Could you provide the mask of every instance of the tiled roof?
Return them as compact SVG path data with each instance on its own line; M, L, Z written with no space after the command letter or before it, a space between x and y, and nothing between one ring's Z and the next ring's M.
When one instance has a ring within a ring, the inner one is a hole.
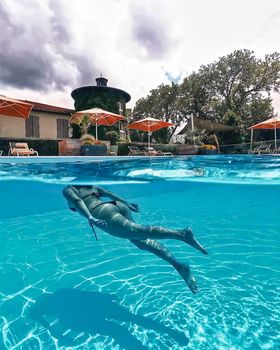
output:
M70 109L66 108L49 105L37 102L26 100L23 101L28 102L34 105L34 106L31 112L32 114L32 111L39 111L43 112L56 113L65 114L69 115L75 112L75 110Z

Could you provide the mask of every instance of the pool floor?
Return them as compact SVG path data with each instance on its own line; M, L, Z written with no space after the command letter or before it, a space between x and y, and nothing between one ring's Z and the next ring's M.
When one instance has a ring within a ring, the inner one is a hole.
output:
M128 241L116 238L98 230L98 242L94 238L86 221L69 211L61 202L61 187L45 183L55 202L60 203L53 211L50 205L36 212L1 218L0 270L1 323L0 349L42 349L46 350L61 349L175 349L235 349L277 349L279 344L279 264L280 242L279 187L271 186L249 186L189 183L175 184L163 182L154 192L146 192L131 184L125 196L139 204L141 211L135 214L136 221L145 224L159 224L174 228L192 227L198 237L209 250L209 256L204 256L185 244L174 240L162 241L179 260L190 263L200 289L198 295L192 295L185 283L171 266L150 253L139 250ZM39 199L30 190L30 198L25 197L27 207ZM15 197L20 194L16 181L14 185ZM2 195L11 196L11 191Z

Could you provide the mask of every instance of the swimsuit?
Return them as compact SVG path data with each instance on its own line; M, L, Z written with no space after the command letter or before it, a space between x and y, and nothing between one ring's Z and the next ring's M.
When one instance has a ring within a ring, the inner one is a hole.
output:
M117 206L117 204L115 200L112 201L99 203L95 206L92 208L90 209L93 210L100 206L104 204L112 204L116 206ZM88 197L93 196L97 198L100 198L100 194L97 192L93 192L83 198L83 200L87 199Z
M92 208L90 209L93 210L100 206L104 204L112 204L116 206L117 206L117 204L115 200L112 201L99 203L95 206ZM83 198L81 199L84 200L88 198L88 197L93 196L97 198L100 198L100 194L97 192L93 192L87 195ZM78 210L75 208L68 208L72 211L76 212Z
M106 202L98 203L94 208L90 209L93 210L102 205L107 204L112 204L118 207L117 203L115 202L117 201L108 201L110 202ZM77 210L76 208L71 208L69 207L70 210L74 212L78 211Z
M90 210L93 210L102 205L107 204L112 204L118 207L116 201L114 200L112 201L99 203ZM91 196L95 196L96 198L100 198L100 197L99 193L94 192L89 194L83 198L82 197L82 201ZM90 225L95 236L96 240L97 240L97 236L92 222L91 221ZM75 208L69 208L71 211L75 212L78 210Z
M110 202L105 202L99 203L93 208L90 209L93 210L102 205L107 204L112 204L118 207L116 201L108 201Z

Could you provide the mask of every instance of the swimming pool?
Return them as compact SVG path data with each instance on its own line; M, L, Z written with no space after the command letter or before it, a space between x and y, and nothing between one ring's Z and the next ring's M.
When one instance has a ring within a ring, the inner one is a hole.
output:
M208 349L278 349L280 338L279 330L280 306L279 292L280 226L280 158L267 156L195 156L191 157L91 159L58 159L45 160L0 159L1 226L0 263L0 328L0 349L62 349ZM141 210L133 215L136 221L143 224L158 224L174 228L192 227L197 236L209 251L209 256L205 256L183 243L173 240L162 241L177 258L190 264L199 286L199 293L193 296L183 280L170 265L150 253L138 249L128 241L114 237L97 229L98 241L94 238L86 220L68 209L61 190L68 184L97 184L139 205Z

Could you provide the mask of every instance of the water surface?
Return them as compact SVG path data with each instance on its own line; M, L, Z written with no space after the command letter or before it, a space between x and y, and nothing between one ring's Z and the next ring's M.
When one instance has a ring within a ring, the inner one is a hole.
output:
M280 161L279 157L222 156L218 157L183 157L163 159L141 159L85 162L41 163L39 159L34 163L24 164L17 161L0 164L1 221L0 256L0 328L0 349L158 349L279 349L279 267L280 217L279 213L280 183ZM194 296L174 269L154 255L139 250L128 241L116 238L99 230L97 243L86 221L68 210L60 191L69 183L76 184L90 183L99 184L140 206L141 211L134 215L137 222L144 224L159 224L174 228L192 227L209 252L208 258L180 242L172 240L161 241L178 259L191 264L193 273L197 279L200 291Z

